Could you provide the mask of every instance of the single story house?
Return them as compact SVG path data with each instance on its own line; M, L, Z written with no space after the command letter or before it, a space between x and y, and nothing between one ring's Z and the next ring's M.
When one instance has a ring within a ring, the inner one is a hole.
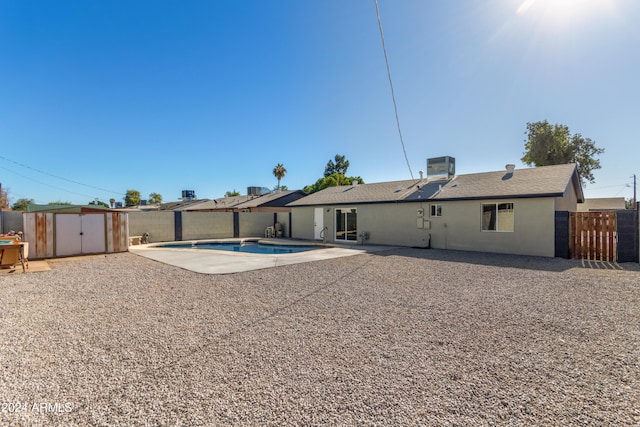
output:
M158 206L156 210L163 211L182 211L194 206L198 205L203 204L209 201L209 199L191 199L193 200L188 200L169 202L163 203ZM144 206L141 208L147 208L147 206ZM140 210L146 210L142 209Z
M514 165L507 165L507 170L462 175L446 174L442 176L400 181L332 187L323 190L288 204L292 211L292 238L360 244L373 244L477 251L554 257L555 253L555 211L577 211L577 204L585 201L575 163L558 165L516 170Z
M188 207L184 210L192 212L271 212L290 212L291 208L287 207L289 203L305 197L306 193L300 190L287 190L283 191L272 192L261 195L253 195L235 196L227 197L211 200L207 202Z

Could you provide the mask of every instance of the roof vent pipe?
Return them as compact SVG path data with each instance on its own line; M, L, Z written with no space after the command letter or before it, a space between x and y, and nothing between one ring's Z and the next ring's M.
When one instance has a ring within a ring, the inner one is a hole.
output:
M419 172L420 178L421 181L423 179L424 171L420 170Z
M515 168L515 164L508 164L505 166L507 173L512 174L514 173Z

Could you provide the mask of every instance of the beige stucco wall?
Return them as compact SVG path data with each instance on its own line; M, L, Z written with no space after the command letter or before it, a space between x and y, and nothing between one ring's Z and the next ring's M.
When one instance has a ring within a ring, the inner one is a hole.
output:
M442 203L443 207L443 216L439 218L431 218L432 247L436 248L543 256L553 257L555 253L554 243L555 239L554 198L544 199L515 199L491 200L490 203L514 203L514 232L494 232L481 230L481 215L482 203L487 201L462 201Z
M555 200L555 210L560 211L565 211L574 212L580 209L578 208L584 204L578 203L575 189L572 181L570 181L566 189L563 197L557 198Z
M393 245L416 247L426 247L428 243L430 230L417 228L417 209L427 204L411 203L401 203L399 204L363 205L357 207L358 233L358 242L362 242L360 235L361 232L369 232L369 239L365 243L370 244ZM333 230L330 236L333 236Z
M277 215L277 220L281 225L281 229L283 233L283 237L289 237L289 233L290 225L289 215L290 211L286 211L288 212L279 212L275 215Z
M581 212L595 211L618 210L622 210L626 209L626 202L624 197L619 197L615 198L601 198L585 199L585 202L583 204L579 204L577 210Z
M530 255L553 257L555 253L554 242L555 238L554 221L555 198L546 198L542 199L515 199L491 200L490 203L514 203L514 232L481 232L481 208L483 201L466 201L442 202L442 217L430 217L430 202L414 203L380 204L349 206L325 206L323 210L324 216L324 224L329 229L327 242L335 241L334 217L336 208L344 209L353 207L357 208L358 234L369 231L370 237L366 244L393 245L415 247L425 247L431 236L431 247L435 248ZM314 215L314 207L293 208L293 238L313 239L314 233L313 219ZM423 225L430 228L418 228L418 209L423 209ZM360 236L357 243L361 243Z
M290 226L292 238L308 240L314 240L314 207L300 207L298 208L293 208L291 213L292 223Z
M189 240L225 238L233 236L233 213L229 212L182 212L182 240Z
M140 236L148 232L150 236L150 242L160 242L173 241L175 229L174 222L174 212L170 211L162 212L129 212L129 236Z

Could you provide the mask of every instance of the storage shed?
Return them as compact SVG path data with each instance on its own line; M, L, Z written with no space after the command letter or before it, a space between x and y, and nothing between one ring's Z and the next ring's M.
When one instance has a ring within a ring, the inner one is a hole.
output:
M128 216L126 212L77 206L67 207L61 211L54 209L47 211L27 212L23 213L23 220L24 240L30 244L29 258L35 259L106 253L123 252L128 251Z

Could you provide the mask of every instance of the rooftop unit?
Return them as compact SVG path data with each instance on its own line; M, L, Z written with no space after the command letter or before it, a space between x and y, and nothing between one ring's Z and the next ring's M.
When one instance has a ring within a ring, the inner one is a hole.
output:
M452 178L455 174L455 158L448 156L432 158L427 159L427 179L448 179Z
M247 195L252 196L259 196L264 195L270 193L269 189L265 187L250 186L248 187L247 188Z
M196 200L195 190L183 190L182 193L182 201L189 201Z

